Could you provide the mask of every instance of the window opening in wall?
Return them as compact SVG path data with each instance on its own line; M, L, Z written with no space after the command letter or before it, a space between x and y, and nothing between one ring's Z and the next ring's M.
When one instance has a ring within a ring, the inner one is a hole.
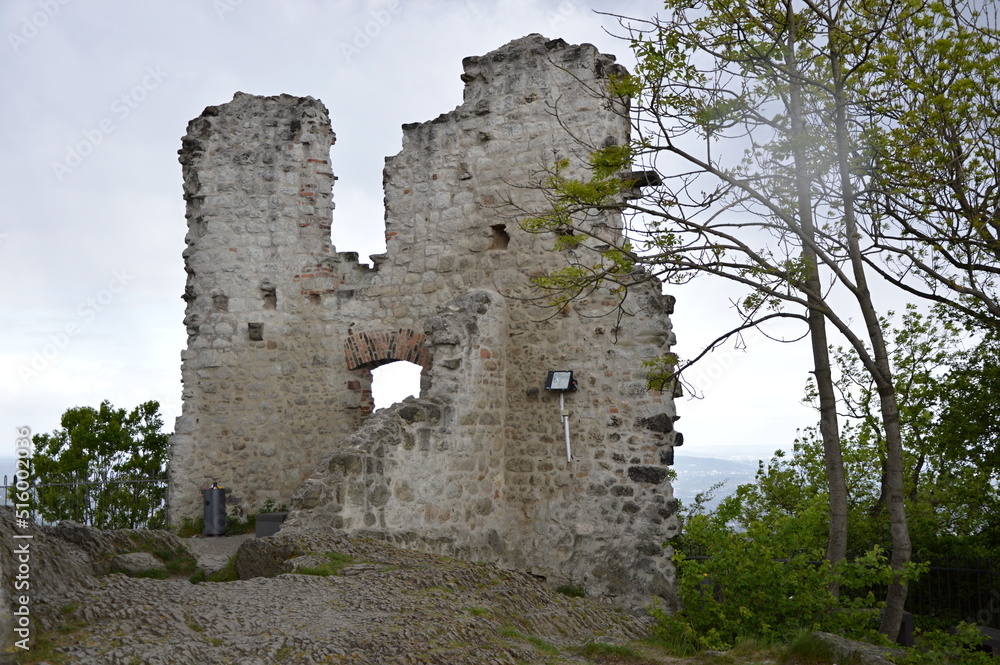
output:
M277 305L276 288L262 288L263 300L263 309L268 310L275 310Z
M493 235L489 249L507 249L510 240L510 237L506 230L506 226L503 224L492 225L491 228Z
M372 370L372 397L375 409L385 408L410 396L419 396L420 390L420 376L422 368L418 365L405 361L398 361L383 365Z

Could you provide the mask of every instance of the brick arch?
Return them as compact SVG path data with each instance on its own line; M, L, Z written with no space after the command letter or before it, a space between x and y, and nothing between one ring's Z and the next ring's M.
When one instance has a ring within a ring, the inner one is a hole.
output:
M405 328L400 330L381 330L354 332L349 333L344 342L346 365L349 370L365 367L369 369L394 361L406 361L419 365L425 370L429 370L431 362L429 348L425 345L426 335Z

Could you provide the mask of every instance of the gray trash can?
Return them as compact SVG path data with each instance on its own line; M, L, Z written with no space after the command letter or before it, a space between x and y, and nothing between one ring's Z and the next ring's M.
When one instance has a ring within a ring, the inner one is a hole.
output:
M213 486L202 490L204 501L204 536L225 536L227 524L226 511L226 500L225 489L219 487L213 482Z

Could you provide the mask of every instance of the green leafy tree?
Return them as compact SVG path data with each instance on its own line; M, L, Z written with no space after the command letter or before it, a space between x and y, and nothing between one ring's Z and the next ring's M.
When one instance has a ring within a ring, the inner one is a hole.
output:
M1000 320L1000 302L996 290L1000 253L1000 139L996 92L1000 86L1000 37L995 6L969 0L951 3L930 3L910 21L895 23L886 39L875 46L860 68L871 93L855 101L865 155L857 163L865 184L858 197L866 219L864 233L883 260L874 265L889 281L920 297L938 302L994 328Z
M889 588L881 631L890 636L897 632L907 591L903 573L912 548L905 506L905 464L897 383L872 278L939 302L951 302L941 290L981 300L977 311L990 313L997 253L991 253L995 184L988 176L998 171L990 130L1000 127L990 85L976 97L969 91L995 75L996 32L981 25L972 2L937 3L914 0L665 0L663 13L650 21L620 18L638 61L634 74L612 81L610 102L629 109L633 132L628 146L594 146L588 174L573 170L564 159L538 183L550 194L551 210L526 214L525 227L559 234L558 247L573 249L569 265L538 280L561 304L603 282L611 282L622 296L638 278L682 282L703 274L726 278L749 289L737 305L740 321L727 335L783 317L804 320L812 345L829 507L827 557L835 564L846 552L847 499L837 411L840 405L828 357L827 326L840 334L873 387L872 415L880 421L884 500L891 538L891 563L901 576ZM596 213L625 210L630 233L621 241L592 224ZM929 123L905 110L910 107L956 109L975 117L949 122L947 112L936 113ZM669 356L653 368L668 382L689 364ZM923 164L934 164L935 196L928 198L918 177ZM896 151L904 148L909 169L886 167ZM892 101L905 87L907 103ZM900 61L916 80L900 74ZM958 205L962 196L971 196L970 205Z
M1000 384L1000 344L994 331L973 340L945 309L938 310L941 317L926 316L909 307L890 334L892 359L896 372L904 446L905 482L904 489L915 550L923 560L949 554L996 557L1000 554L996 535L1000 529L1000 464L996 449L998 433L992 398ZM877 393L851 353L835 350L838 389L844 410L843 454L848 488L849 538L859 551L889 544L886 508L884 435L878 415ZM814 548L823 539L824 523L816 509L825 499L823 452L814 428L808 428L796 443L792 456L778 451L768 464L761 463L755 481L741 486L721 503L714 516L722 522L740 529L759 522L776 530L789 519L796 518L796 541ZM814 400L812 388L806 399Z
M855 357L841 349L832 349L843 420L843 459L848 488L849 539L856 553L833 565L822 557L828 521L824 450L815 427L805 430L790 455L778 450L768 464L761 463L754 482L741 485L712 512L691 514L676 547L682 554L677 559L682 611L674 617L658 616L656 632L664 639L692 649L725 648L742 636L777 641L798 630L825 630L865 638L877 620L879 604L870 592L870 585L882 586L893 578L883 552L891 540L884 502L885 450L875 388ZM924 576L928 564L941 555L998 556L996 535L1000 530L1000 469L997 465L995 416L989 396L996 387L1000 354L995 332L972 339L950 310L939 309L937 318L909 308L902 316L885 322L897 384L905 455L905 495L917 562L907 567L907 582L946 600L961 593L940 594L940 580ZM969 648L941 634L927 633L923 640L925 651L910 653L906 662L975 662ZM949 626L965 617L942 605L929 617L917 616L918 627ZM933 660L933 653L951 650L951 660ZM842 587L843 594L832 595L830 586ZM808 388L807 401L815 400L814 387Z
M157 401L148 401L129 411L114 408L107 400L97 408L79 407L68 409L61 417L61 428L50 434L38 434L33 437L34 453L31 459L32 476L37 492L37 510L46 522L67 519L102 528L155 528L164 526L165 476L169 435L160 431L163 425Z

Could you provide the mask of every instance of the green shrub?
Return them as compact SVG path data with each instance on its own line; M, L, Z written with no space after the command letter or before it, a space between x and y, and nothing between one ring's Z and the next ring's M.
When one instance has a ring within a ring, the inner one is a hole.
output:
M948 631L933 631L920 635L914 648L907 649L906 655L894 661L899 665L991 665L996 662L989 653L977 650L983 639L976 626L961 622L954 634Z
M200 535L204 532L204 519L202 518L193 519L186 517L184 517L179 527L176 528L177 536L183 538L188 538Z
M730 646L713 626L703 630L697 629L689 618L681 614L671 616L667 614L659 607L654 607L650 612L656 620L651 637L651 642L678 656L691 656L707 649L724 650Z
M830 663L836 663L840 665L860 665L861 661L860 655L856 653L846 660L837 654L830 644L818 638L812 633L801 633L785 649L779 661L779 665L826 665Z
M779 643L802 631L821 630L863 638L873 637L880 604L871 593L858 592L873 585L886 583L893 574L882 551L878 549L852 561L831 565L820 551L795 552L792 545L761 523L751 523L746 531L735 532L706 516L692 516L689 521L683 543L688 549L705 553L706 557L690 557L681 552L674 555L683 610L674 616L655 610L657 640L665 644L673 644L679 654L708 649L727 649L741 638L757 639L767 643ZM838 598L832 591L836 586L843 591Z
M571 597L585 597L586 594L583 588L577 585L571 584L567 584L556 587L555 592Z

